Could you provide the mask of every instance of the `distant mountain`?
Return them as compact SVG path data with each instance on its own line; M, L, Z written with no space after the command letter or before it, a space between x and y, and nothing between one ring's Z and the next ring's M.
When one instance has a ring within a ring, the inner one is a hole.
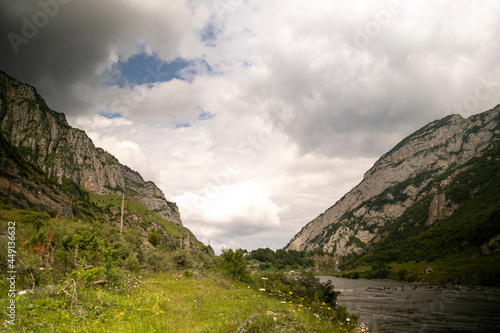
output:
M120 219L121 195L125 192L127 217L125 224L140 226L144 232L159 228L175 230L176 237L196 243L196 238L188 229L183 227L177 204L166 200L163 193L153 182L144 180L137 172L122 164L113 156L100 148L96 147L84 131L69 126L64 115L50 109L34 88L19 81L0 71L0 162L2 166L0 173L0 196L2 200L16 207L33 207L42 211L55 210L64 216L106 214L115 222Z
M483 253L495 251L500 245L500 124L500 105L493 109L465 119L458 115L452 115L432 122L409 136L380 158L366 174L361 182L335 204L313 220L294 236L285 249L307 251L318 249L346 258L364 254L385 261L432 260L470 248L485 249Z

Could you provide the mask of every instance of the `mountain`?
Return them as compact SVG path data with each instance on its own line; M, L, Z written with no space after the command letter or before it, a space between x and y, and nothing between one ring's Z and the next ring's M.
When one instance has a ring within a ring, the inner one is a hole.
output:
M159 231L164 243L177 247L204 247L188 229L183 227L177 204L166 200L162 192L153 182L144 180L139 173L122 164L112 155L100 148L96 147L84 131L71 127L67 122L64 114L51 110L35 89L0 71L0 162L2 166L0 173L0 197L2 203L23 209L28 208L43 211L53 211L67 218L104 215L114 223L121 223L122 194L125 193L124 218L124 226L137 229L146 236L153 231Z
M45 102L32 86L26 85L0 71L0 127L1 133L5 140L15 147L20 156L25 160L33 164L45 172L48 178L62 184L66 177L90 192L101 195L123 191L139 201L162 217L178 225L183 225L176 204L166 200L161 190L152 182L147 182L136 172L124 165L120 164L116 158L102 149L96 147L84 131L69 126L64 115L49 109Z
M406 138L385 154L366 172L362 181L330 208L310 222L296 234L285 248L289 250L308 251L320 249L337 256L346 258L359 256L363 254L384 261L431 260L472 248L479 250L480 246L493 249L500 245L500 189L500 105L490 110L465 119L458 115L451 115L430 123Z

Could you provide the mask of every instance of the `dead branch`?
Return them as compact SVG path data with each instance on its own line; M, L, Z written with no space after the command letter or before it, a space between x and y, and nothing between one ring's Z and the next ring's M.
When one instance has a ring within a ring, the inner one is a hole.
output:
M78 305L77 290L77 284L75 280L74 279L70 279L72 280L63 288L60 290L63 292L69 296L70 296L71 300L71 307L75 307ZM73 285L73 294L68 293L66 290L72 283Z

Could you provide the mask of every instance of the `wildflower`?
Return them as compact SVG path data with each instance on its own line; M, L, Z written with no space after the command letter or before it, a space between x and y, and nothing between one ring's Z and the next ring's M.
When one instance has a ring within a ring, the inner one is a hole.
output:
M123 316L125 314L122 312L120 312L119 315Z
M331 310L331 308L329 307L326 309Z
M161 313L163 314L164 313L161 309L160 312Z
M346 321L349 322L350 322L350 318L347 318Z
M289 294L292 295L293 295L293 292L290 291Z

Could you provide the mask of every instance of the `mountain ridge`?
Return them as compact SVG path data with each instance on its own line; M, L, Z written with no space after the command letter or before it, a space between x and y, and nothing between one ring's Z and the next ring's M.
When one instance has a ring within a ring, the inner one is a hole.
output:
M420 193L423 189L437 177L453 167L463 165L473 158L479 155L497 139L500 133L500 105L492 109L465 119L459 115L451 115L429 123L405 138L393 148L381 156L365 174L362 181L333 205L302 228L284 248L289 250L310 251L320 248L327 252L343 257L361 253L388 237L388 232L384 230L384 225L389 224L404 214L406 210L424 198L429 201L428 212L428 227L452 214L456 208L442 193Z
M14 146L22 158L44 171L49 179L60 184L67 178L91 192L100 195L122 192L137 199L147 207L165 219L178 225L182 226L182 222L177 205L166 200L162 191L152 181L145 181L139 173L120 163L114 156L95 146L85 132L69 125L64 114L51 110L35 88L25 84L1 71L0 72L0 127L1 133L7 142ZM62 210L68 215L67 209Z

